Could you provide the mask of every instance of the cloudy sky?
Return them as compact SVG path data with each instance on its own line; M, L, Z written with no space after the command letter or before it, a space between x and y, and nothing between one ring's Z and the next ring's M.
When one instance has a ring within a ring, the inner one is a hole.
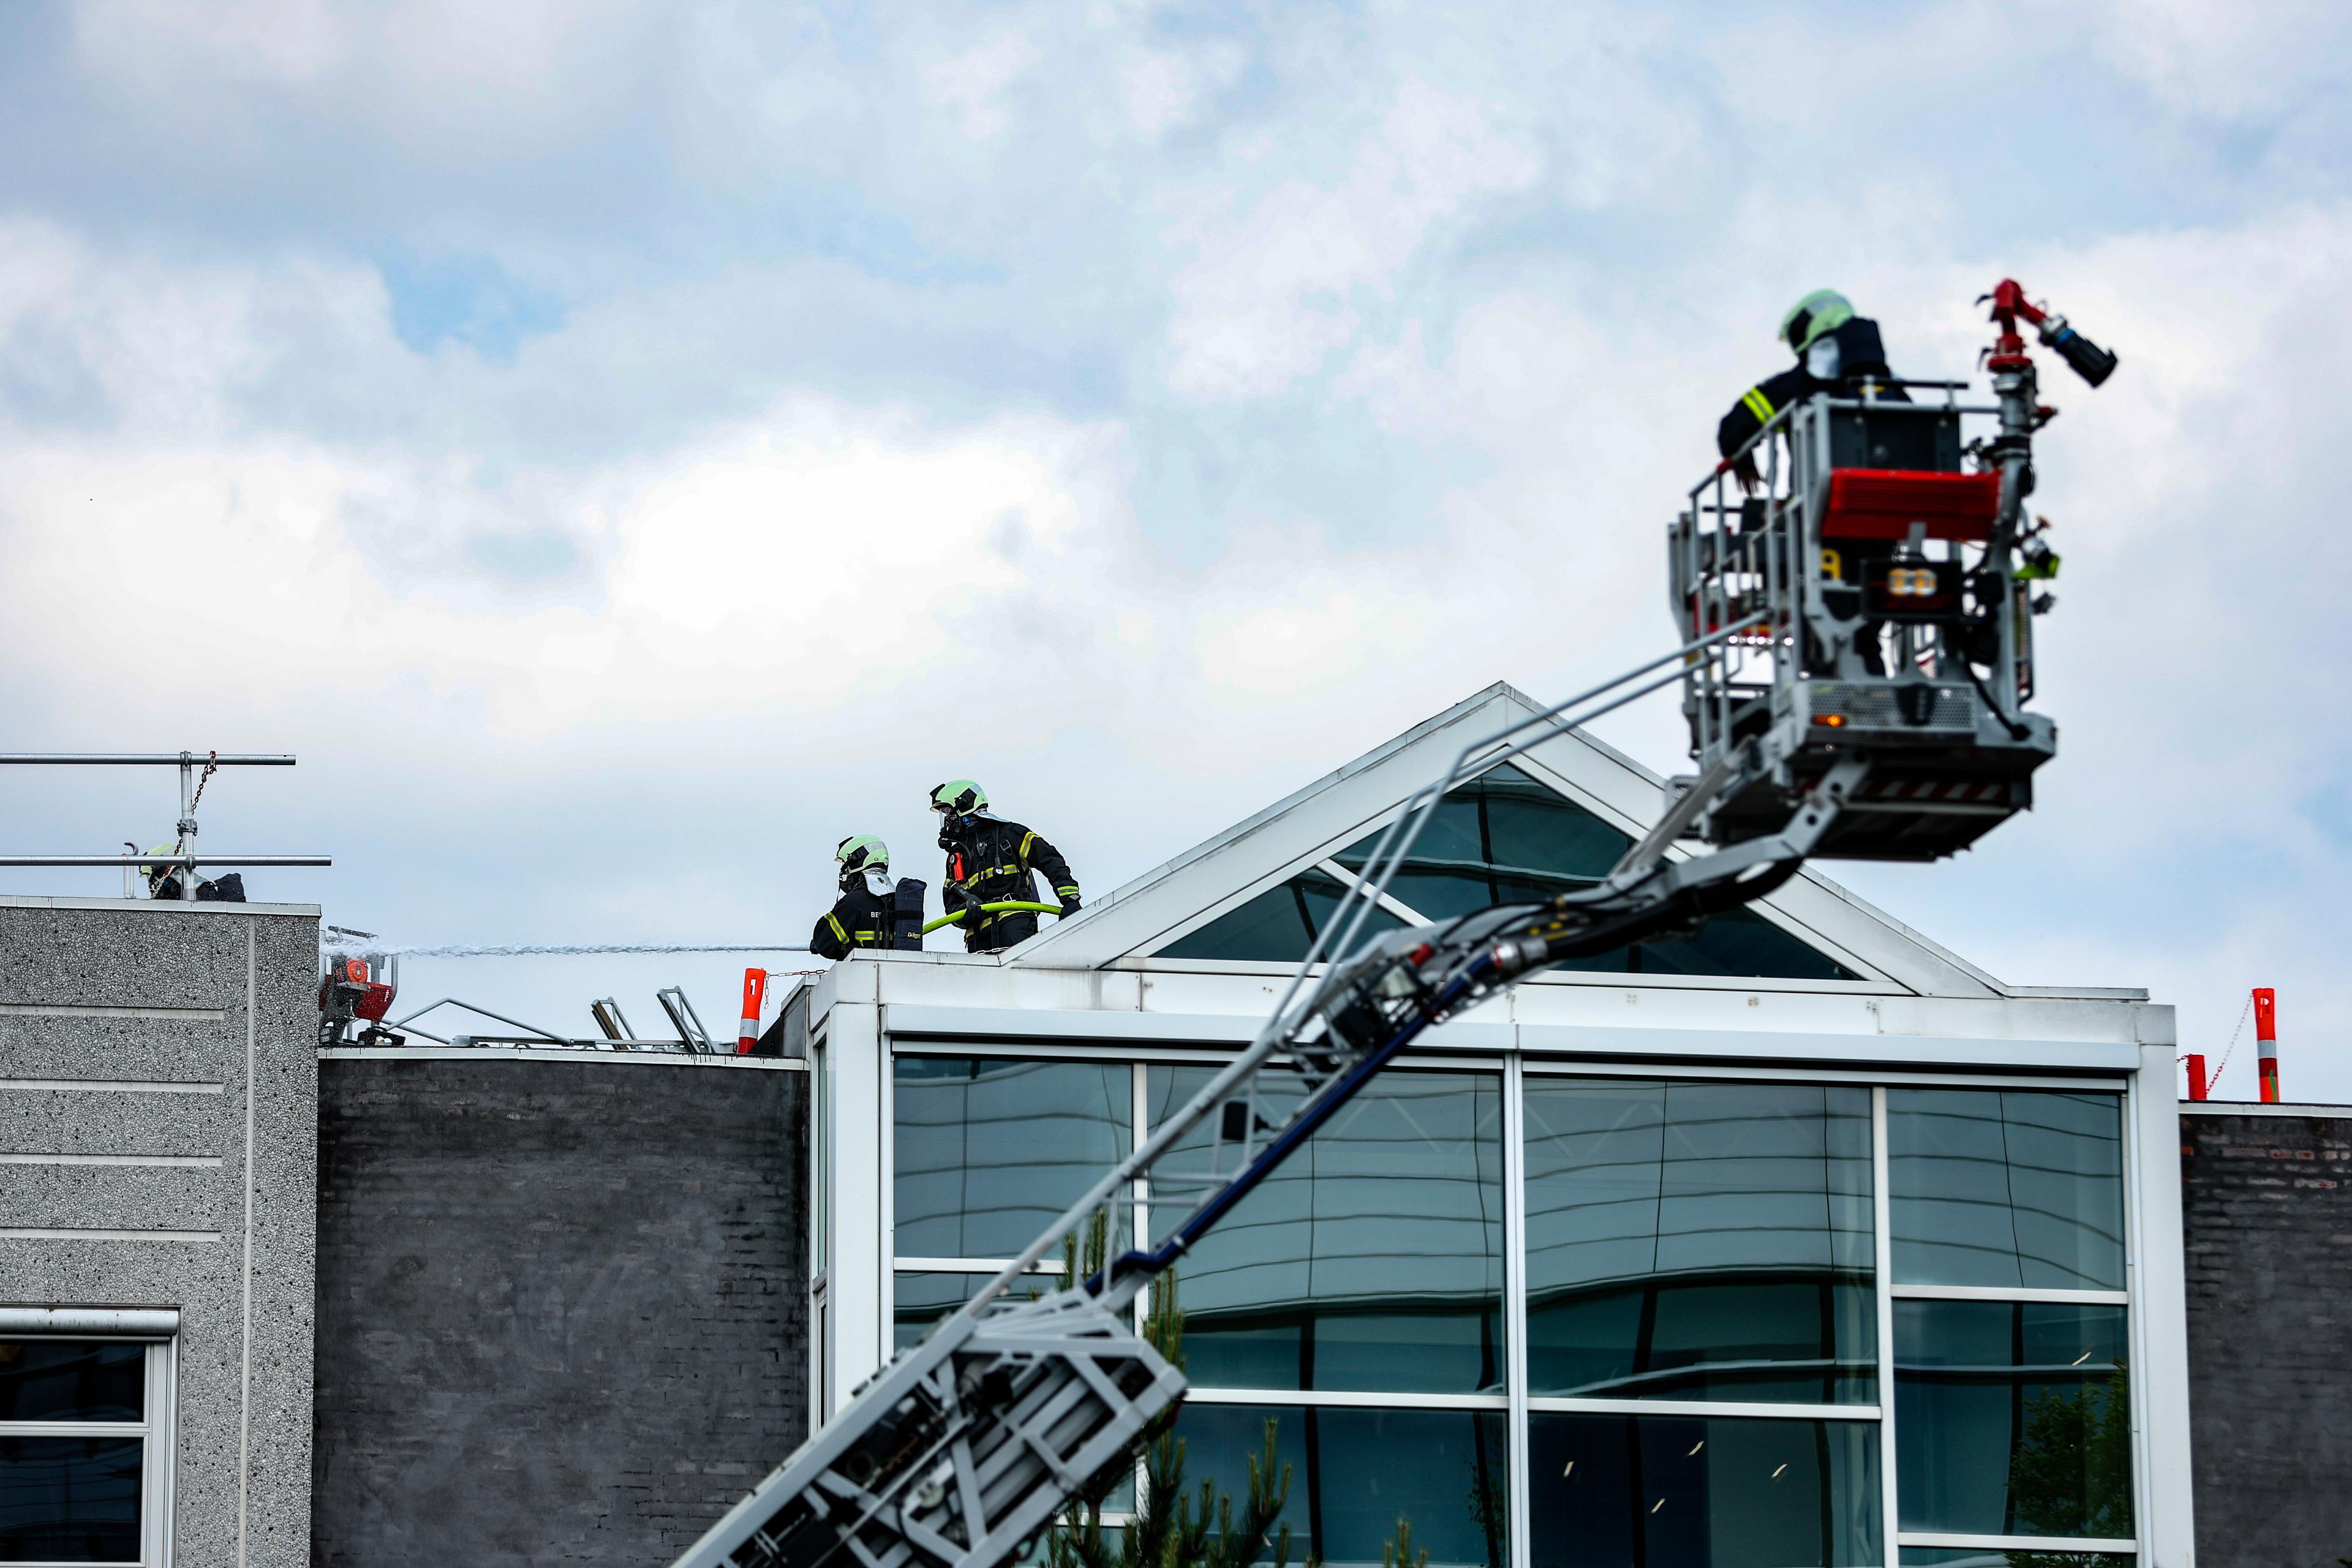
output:
M1780 363L1770 332L1797 294L1835 285L1881 319L1899 370L1963 373L1983 334L1971 299L2013 273L2124 357L2096 396L2054 366L2042 496L2067 563L2044 635L2044 706L2063 735L2036 810L1953 864L1831 872L2009 980L2148 985L2217 1056L2252 984L2280 987L2290 1096L2352 1097L2352 1003L2341 970L2352 847L2352 736L2340 631L2352 547L2330 504L2352 343L2352 11L2311 4L1322 5L154 5L0 7L0 727L7 748L294 751L298 771L224 774L206 799L207 848L334 854L333 871L256 874L257 889L411 942L798 940L830 895L833 842L872 830L936 880L923 793L944 775L975 775L1104 890L1496 679L1546 695L1669 646L1659 534L1733 395ZM170 776L40 772L0 779L11 850L89 854L169 836ZM583 1028L592 991L650 1015L652 985L679 977L721 1018L740 960L592 967L420 963L408 978ZM1604 730L1662 773L1682 761L1669 705ZM5 874L10 889L110 891L116 873ZM2252 1095L2250 1037L2224 1090Z

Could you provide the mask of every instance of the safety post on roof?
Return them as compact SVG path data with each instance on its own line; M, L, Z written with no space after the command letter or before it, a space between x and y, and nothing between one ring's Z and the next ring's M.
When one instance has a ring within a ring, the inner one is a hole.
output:
M2189 1053L2184 1058L2187 1062L2189 1098L2191 1101L2205 1101L2209 1096L2209 1085L2205 1055L2201 1053Z
M2258 1045L2261 1101L2267 1103L2280 1102L2275 1016L2275 992L2273 987L2253 988L2252 999Z
M751 1055L761 1032L760 1019L763 1009L768 972L760 968L747 968L744 976L737 1054Z

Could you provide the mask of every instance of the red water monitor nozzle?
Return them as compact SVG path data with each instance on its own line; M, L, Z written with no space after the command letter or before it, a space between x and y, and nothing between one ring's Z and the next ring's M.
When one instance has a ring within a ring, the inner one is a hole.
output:
M2004 278L1990 294L1979 297L1979 303L1991 301L1991 319L2001 330L1989 363L1998 370L2005 361L2016 364L2024 360L2025 343L2017 327L2020 321L2034 326L2042 343L2057 352L2092 387L2102 385L2119 363L2116 354L2103 349L2070 327L2065 319L2029 301L2021 284Z

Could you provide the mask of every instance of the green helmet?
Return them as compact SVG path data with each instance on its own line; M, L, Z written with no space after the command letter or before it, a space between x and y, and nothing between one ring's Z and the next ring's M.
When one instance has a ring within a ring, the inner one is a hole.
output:
M968 779L956 779L937 785L930 793L930 809L952 816L961 816L985 808L988 803L984 790L975 782Z
M869 869L883 870L887 869L889 856L886 843L877 836L856 835L843 839L836 847L835 858L845 872L856 872Z
M1794 353L1802 355L1812 343L1853 318L1855 313L1849 300L1834 290L1822 289L1807 294L1786 314L1780 333Z

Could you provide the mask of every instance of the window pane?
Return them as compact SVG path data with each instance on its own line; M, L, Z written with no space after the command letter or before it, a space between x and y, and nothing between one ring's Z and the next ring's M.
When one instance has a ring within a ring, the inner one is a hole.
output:
M1415 842L1409 865L1471 871L1482 877L1498 875L1555 891L1589 883L1606 875L1632 845L1631 837L1507 763L1452 790ZM1380 837L1377 831L1332 857L1349 869L1361 869Z
M0 1422L48 1421L140 1421L142 1415L146 1346L119 1342L84 1342L39 1338L0 1342Z
M2000 1090L1889 1089L1888 1100L1894 1269L1897 1283L2070 1289L2124 1288L2120 1100L2114 1095Z
M1646 940L1638 946L1638 970L1642 973L1817 979L1854 979L1854 973L1752 910L1737 910L1710 917L1696 931L1685 938Z
M1529 1416L1531 1561L1536 1568L1820 1568L1881 1563L1876 1423L1866 1422L1537 1414Z
M1499 1412L1365 1410L1186 1403L1174 1429L1184 1440L1188 1488L1211 1479L1239 1505L1247 1494L1246 1462L1263 1454L1267 1420L1275 1420L1277 1472L1287 1471L1290 1479L1281 1522L1292 1531L1290 1563L1312 1556L1332 1566L1381 1563L1383 1545L1396 1540L1399 1518L1409 1520L1414 1551L1427 1550L1431 1568L1501 1568L1507 1556L1507 1461L1505 1416Z
M1990 1550L1980 1548L1940 1548L1902 1547L1898 1557L1903 1568L2132 1568L2133 1555L2098 1552Z
M0 1436L0 1562L127 1563L139 1559L141 1437Z
M1500 1077L1493 1074L1388 1071L1372 1081L1211 1233L1178 1267L1189 1375L1204 1386L1462 1393L1501 1387L1502 1200ZM1180 1107L1212 1076L1212 1068L1151 1067L1147 1084L1154 1121ZM1259 1078L1260 1116L1276 1125L1301 1097L1295 1076L1269 1071ZM1204 1172L1220 1118L1212 1115L1170 1154L1162 1169ZM1151 1213L1156 1236L1180 1223L1202 1191L1160 1183ZM1228 1145L1221 1157L1231 1170L1237 1152Z
M1016 1254L1129 1152L1132 1117L1129 1068L1122 1064L901 1057L895 1058L896 1253L906 1257L1008 1258Z
M1323 871L1307 871L1264 893L1159 951L1156 956L1209 961L1232 960L1295 963L1304 959L1313 940L1346 892L1341 882ZM1401 928L1404 922L1377 907L1369 912L1360 931L1367 935Z
M1507 763L1489 771L1475 783L1483 788L1492 858L1499 872L1517 879L1553 883L1555 890L1573 880L1590 880L1607 875L1632 845L1632 837Z
M1529 1373L1531 1391L1545 1394L1868 1404L1876 1399L1869 1090L1857 1087L1528 1079L1526 1089Z
M2133 1534L2125 1309L2096 1304L1897 1300L1895 1304L1896 1331L1898 1489L1903 1529L1971 1534L2129 1537Z
M894 1275L894 1352L904 1350L919 1342L933 1326L968 1300L992 1277L988 1274L926 1271L899 1271ZM1008 1293L1015 1297L1036 1298L1060 1288L1059 1275L1039 1275Z
M990 1276L976 1274L899 1271L894 1275L894 1352L903 1351L919 1342L936 1324L966 1301Z
M1454 918L1499 902L1537 900L1587 885L1606 875L1633 843L1629 836L1507 763L1449 792L1390 889L1407 907L1433 921ZM1573 960L1559 967L1585 972L1628 972L1828 979L1854 979L1851 972L1759 916L1743 910L1713 918L1687 938L1658 940ZM1351 869L1365 868L1380 836L1376 831L1334 855L1335 861Z

